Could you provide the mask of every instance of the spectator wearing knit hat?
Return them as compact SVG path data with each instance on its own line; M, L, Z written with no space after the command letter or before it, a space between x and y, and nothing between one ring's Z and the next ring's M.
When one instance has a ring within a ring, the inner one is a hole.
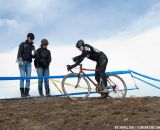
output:
M37 71L38 76L47 76L51 75L49 73L49 68L51 60L51 53L49 49L48 51L48 47L47 49L49 43L47 39L42 39L41 42L40 48L38 48L36 52L34 64ZM38 78L38 88L39 94L40 96L44 96L43 91L43 82L44 80L44 84L46 92L46 96L51 96L50 93L49 83L49 79L45 78L44 79L40 78L39 80Z

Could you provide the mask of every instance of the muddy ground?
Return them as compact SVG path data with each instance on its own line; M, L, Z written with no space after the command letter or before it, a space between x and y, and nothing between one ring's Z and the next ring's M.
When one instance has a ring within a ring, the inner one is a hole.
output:
M160 129L160 97L152 97L134 98L118 99L114 100L97 98L90 98L86 100L80 101L74 101L70 100L65 97L51 97L49 98L34 98L24 99L4 100L0 100L0 130L64 130L89 130L103 130L126 129Z

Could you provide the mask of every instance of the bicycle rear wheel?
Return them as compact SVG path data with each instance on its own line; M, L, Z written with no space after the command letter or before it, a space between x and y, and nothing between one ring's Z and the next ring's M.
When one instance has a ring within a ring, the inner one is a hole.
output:
M75 73L71 73L67 75L63 78L62 83L62 89L65 95L71 99L78 100L86 99L88 97L91 90L90 84L89 83L87 79L83 76L79 76L79 74Z
M126 94L127 94L127 87L124 81L120 76L116 75L107 75L107 84L109 87L109 97L112 98L125 98Z

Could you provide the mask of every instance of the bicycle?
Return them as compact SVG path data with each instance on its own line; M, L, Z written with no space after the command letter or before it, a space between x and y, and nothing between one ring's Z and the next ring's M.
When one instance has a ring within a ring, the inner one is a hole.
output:
M80 64L79 71L79 73L75 73L71 70L70 70L71 72L64 77L62 81L62 88L64 95L65 95L71 99L75 100L82 99L80 100L88 98L90 93L94 93L95 92L91 92L91 87L89 81L94 85L96 89L96 93L98 93L102 95L105 95L101 88L102 84L102 80L100 83L101 84L97 84L83 71L95 71L94 69L90 69L82 68L82 64ZM117 98L125 98L125 97L127 93L127 87L123 79L119 76L115 74L109 75L111 74L106 74L108 88L109 92L106 96L112 99Z

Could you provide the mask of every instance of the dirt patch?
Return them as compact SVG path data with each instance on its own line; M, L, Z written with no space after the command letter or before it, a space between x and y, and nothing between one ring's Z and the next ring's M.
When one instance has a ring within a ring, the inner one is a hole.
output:
M140 126L149 127L153 126L160 129L160 97L152 97L134 98L118 99L114 100L97 98L90 98L86 100L80 101L71 101L64 97L51 97L49 98L31 98L27 99L7 100L0 100L0 130L60 130L82 130L80 129L105 130L103 129L111 130L123 128L123 129L132 128L136 129Z

